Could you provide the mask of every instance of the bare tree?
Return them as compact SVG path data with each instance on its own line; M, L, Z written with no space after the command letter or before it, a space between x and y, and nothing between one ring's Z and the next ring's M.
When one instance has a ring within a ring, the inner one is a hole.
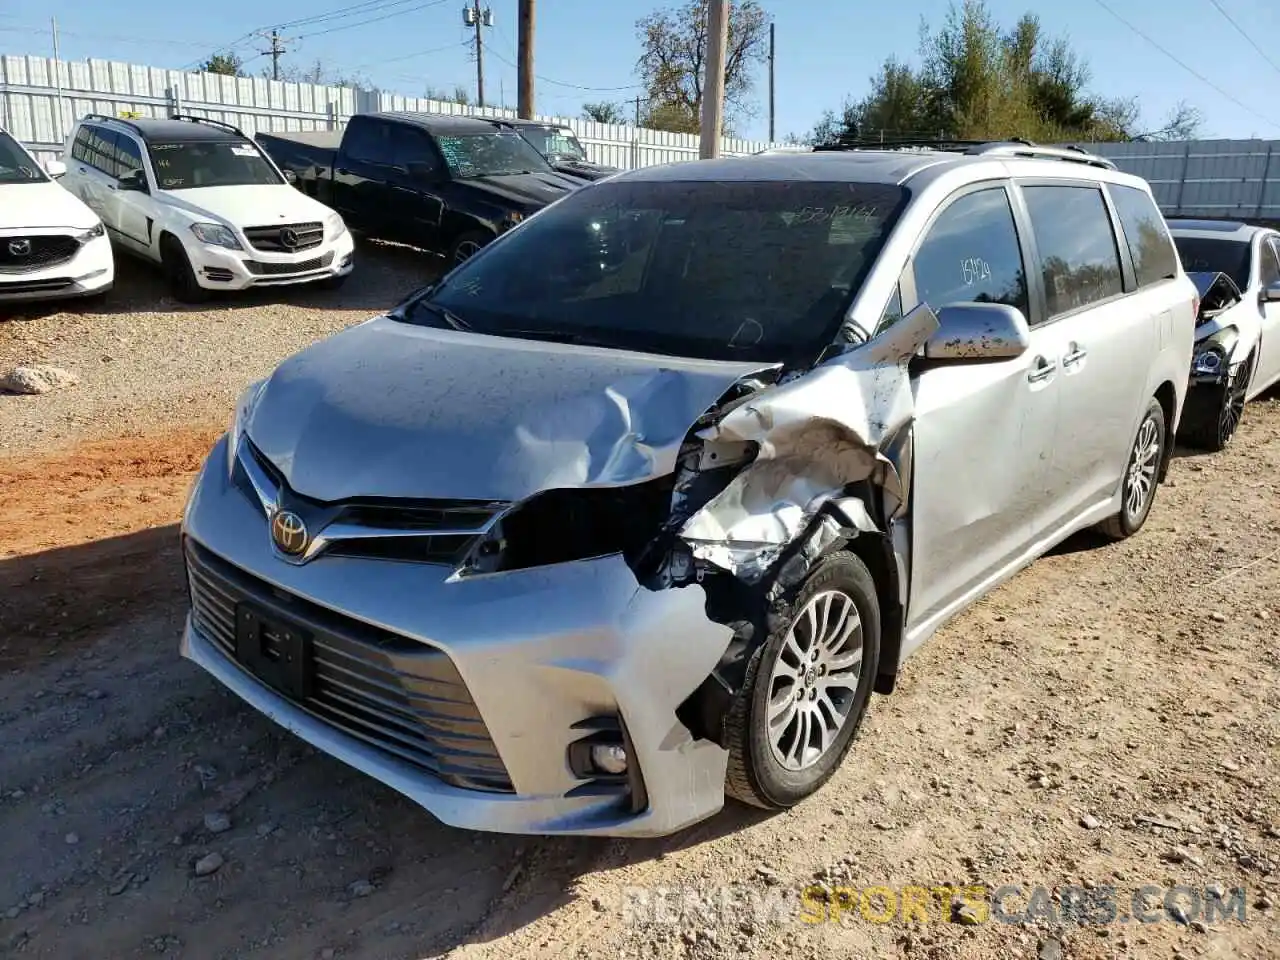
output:
M592 103L584 103L582 109L583 118L594 122L614 124L626 124L626 112L623 106L617 103L603 101Z
M686 0L683 5L660 9L637 21L636 27L642 50L636 69L648 93L649 105L644 126L681 132L696 132L699 128L707 47L707 0ZM725 67L725 96L726 118L742 117L751 114L750 94L754 86L753 68L766 57L768 37L768 17L758 0L731 0L729 7L729 25Z
M1168 116L1162 126L1154 130L1133 135L1133 140L1176 141L1195 139L1203 123L1203 115L1199 109L1181 101Z
M427 99L450 103L455 103L466 106L472 104L469 92L465 86L457 84L451 93L443 88L436 88L429 85L425 88L423 96Z
M292 65L282 66L280 70L280 79L289 82L352 88L367 88L373 86L368 78L360 74L348 74L325 64L321 59L316 59L307 67ZM271 77L270 69L264 69L262 76Z

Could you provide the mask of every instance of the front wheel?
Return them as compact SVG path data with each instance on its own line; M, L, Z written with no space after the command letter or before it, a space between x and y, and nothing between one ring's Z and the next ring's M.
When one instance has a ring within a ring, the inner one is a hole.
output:
M212 292L200 286L190 261L181 243L171 236L166 236L161 242L162 265L168 280L170 290L174 297L181 302L193 304L208 301Z
M461 235L451 244L447 257L449 270L460 264L476 254L494 238L492 236L481 231L472 231Z
M1251 355L1229 372L1226 383L1209 387L1196 387L1189 398L1184 416L1184 427L1180 432L1189 446L1212 452L1219 452L1226 447L1236 432L1244 414L1246 397L1252 374L1253 360Z
M730 753L725 793L747 804L767 809L787 809L816 792L830 779L842 761L865 714L877 669L880 644L880 611L874 581L863 561L851 553L839 552L826 557L814 567L796 599L789 620L755 652L747 668L745 681L730 709L725 728Z
M1137 533L1145 523L1154 501L1167 440L1165 413L1159 400L1152 397L1143 415L1127 463L1122 483L1122 500L1120 512L1100 524L1099 529L1105 535L1116 540L1125 539Z

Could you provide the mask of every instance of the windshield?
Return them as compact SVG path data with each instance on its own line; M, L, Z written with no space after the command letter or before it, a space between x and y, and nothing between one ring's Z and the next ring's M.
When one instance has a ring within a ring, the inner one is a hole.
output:
M586 152L571 130L567 128L539 127L522 127L519 132L540 153L549 159L560 159L586 161Z
M247 141L220 140L216 141L183 141L150 143L149 150L158 186L164 191L219 186L274 185L285 182L254 145Z
M1251 264L1251 248L1247 241L1225 239L1175 236L1174 240L1185 271L1189 273L1210 271L1226 273L1242 291L1248 289Z
M48 179L30 155L7 133L0 132L0 184L11 184L43 182Z
M480 333L565 340L704 359L809 362L834 339L844 311L867 274L907 199L907 191L895 185L806 182L664 182L622 181L586 187L544 209L492 247L455 269L437 289L402 319L437 326L444 315Z
M545 159L522 137L514 133L484 133L467 135L445 135L436 137L452 176L460 178L509 175L548 171L549 167Z

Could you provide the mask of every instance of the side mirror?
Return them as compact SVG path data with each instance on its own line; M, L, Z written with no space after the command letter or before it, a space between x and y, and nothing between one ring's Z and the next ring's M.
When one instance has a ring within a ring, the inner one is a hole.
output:
M1265 286L1262 291L1261 297L1262 301L1267 303L1274 302L1280 302L1280 280Z
M283 169L282 173L285 180L288 184L296 186L298 179L296 173L290 169Z
M66 164L60 160L48 160L43 163L43 167L47 175L52 178L56 179L65 175L67 171Z
M438 179L436 169L432 164L422 161L409 161L407 165L407 172L413 179L422 182L429 182Z
M138 170L126 176L119 178L118 183L119 189L127 191L150 193L147 185L145 171Z
M954 361L1012 359L1022 355L1030 347L1030 331L1026 318L1019 309L1004 304L971 302L949 305L941 308L937 313L939 327L924 345L925 359Z

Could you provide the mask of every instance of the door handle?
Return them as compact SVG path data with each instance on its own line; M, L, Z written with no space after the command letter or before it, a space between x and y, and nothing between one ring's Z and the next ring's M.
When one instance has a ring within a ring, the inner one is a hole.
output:
M1078 345L1071 343L1069 352L1062 357L1062 367L1072 366L1082 361L1087 355L1087 351Z
M1051 376L1057 370L1057 363L1049 360L1042 356L1036 357L1036 365L1027 375L1028 381L1034 383L1042 381Z

